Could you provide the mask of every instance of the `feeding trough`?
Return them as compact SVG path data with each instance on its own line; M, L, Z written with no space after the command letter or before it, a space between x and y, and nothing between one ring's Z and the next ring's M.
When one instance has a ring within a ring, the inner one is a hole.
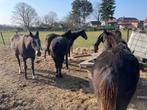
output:
M93 64L94 65L96 59L100 54L102 52L97 53L92 54L92 56L88 59L84 61L79 64L80 68L85 68L89 69L92 68Z
M130 51L134 51L134 55L137 57L142 68L143 70L146 66L147 68L147 34L146 33L142 33L133 31L130 37L128 43L128 47L132 50Z

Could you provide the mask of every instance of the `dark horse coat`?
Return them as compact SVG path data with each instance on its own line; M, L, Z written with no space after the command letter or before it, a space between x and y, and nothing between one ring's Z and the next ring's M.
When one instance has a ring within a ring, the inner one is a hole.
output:
M66 56L66 65L68 69L68 54L67 56L68 52L67 53L69 45L69 40L67 38L61 37L57 37L53 39L50 45L50 49L49 47L50 53L55 63L56 71L56 77L62 77L61 70L64 59L64 56Z
M45 51L44 58L46 58L46 53L47 51L50 56L50 49L49 51L50 45L51 43L54 38L59 37L66 37L70 35L71 34L71 30L69 30L64 33L65 34L60 35L52 33L52 34L47 35L46 40L46 44Z
M45 56L44 56L46 59L46 52L47 50L49 55L50 53L50 49L49 51L50 45L51 43L54 38L59 37L64 37L68 39L69 40L69 44L68 53L70 57L70 49L72 46L75 40L80 36L86 40L87 40L88 37L87 36L85 30L75 31L76 32L71 32L71 30L69 30L62 35L53 34L49 34L46 39L46 43Z
M128 48L125 48L124 43L119 43L119 44L111 48L106 50L101 54L98 57L95 64L94 64L92 72L92 81L94 89L97 99L99 110L126 110L129 103L136 89L139 78L139 65L138 61L134 55L132 54Z

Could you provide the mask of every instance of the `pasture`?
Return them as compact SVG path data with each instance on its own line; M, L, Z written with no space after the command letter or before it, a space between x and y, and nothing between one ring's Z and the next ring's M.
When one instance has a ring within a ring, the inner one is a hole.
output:
M80 37L78 38L74 44L74 48L79 47L88 47L88 48L92 46L93 46L93 45L95 42L98 36L100 35L101 31L88 31L90 32L86 32L88 37L88 41L87 39L86 41ZM15 34L15 32L11 31L5 32L7 31L3 32L4 39L7 45L10 45L10 40L11 36ZM44 48L44 44L46 36L47 35L51 33L61 34L64 32L39 32L42 44L42 45ZM123 40L124 38L126 41L127 37L127 31L122 31ZM19 34L29 34L26 32L19 32ZM0 35L0 46L2 43L2 39Z
M22 110L26 109L41 110L97 110L96 98L90 86L87 71L84 69L80 69L76 64L80 61L70 60L69 63L70 63L69 70L66 69L65 64L63 67L63 79L57 79L54 74L55 70L54 63L51 57L47 56L47 61L44 61L43 54L41 57L39 63L35 63L35 70L37 75L37 79L33 80L31 76L31 68L29 65L28 72L28 80L24 80L23 75L18 73L18 65L13 51L9 48L10 42L10 37L16 32L2 32L7 46L3 46L1 38L0 39L0 95L0 109L6 109L11 110L9 109ZM147 81L145 73L141 73L141 79L138 85L137 91L132 100L129 106L129 110L146 110L147 106L147 100L144 98L140 98L143 96L147 96ZM94 44L96 39L100 32L87 32L87 36L89 37L87 41L79 37L74 44L74 48L81 47L85 47L89 48ZM41 41L44 48L45 36L52 32L40 32ZM127 35L126 31L122 31L123 37L125 40ZM55 32L58 34L62 34L64 32ZM30 62L28 61L28 62L30 66ZM25 34L24 32L21 34Z

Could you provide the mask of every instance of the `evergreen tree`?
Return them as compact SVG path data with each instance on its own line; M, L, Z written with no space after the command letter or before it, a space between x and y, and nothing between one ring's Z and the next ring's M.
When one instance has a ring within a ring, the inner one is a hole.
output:
M106 23L108 20L108 19L113 17L116 5L115 7L115 0L102 0L102 2L100 6L100 12L101 20L105 21Z
M85 23L87 17L91 14L93 10L91 2L87 0L74 0L72 3L72 15L74 16L75 20L75 22L80 23L78 24Z

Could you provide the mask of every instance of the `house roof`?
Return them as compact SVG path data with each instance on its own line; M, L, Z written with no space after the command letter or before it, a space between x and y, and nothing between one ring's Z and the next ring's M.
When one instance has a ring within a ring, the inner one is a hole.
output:
M126 17L120 17L119 19L118 17L118 22L138 22L140 21L136 18Z
M99 21L91 21L90 23L93 25L100 25L102 23Z
M147 23L147 17L144 21L144 23Z

